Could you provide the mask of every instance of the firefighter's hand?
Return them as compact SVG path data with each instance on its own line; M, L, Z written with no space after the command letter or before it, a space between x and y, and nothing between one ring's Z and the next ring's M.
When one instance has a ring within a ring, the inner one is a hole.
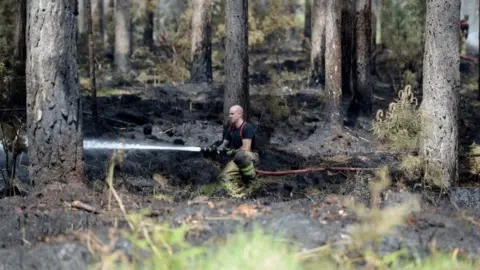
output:
M236 154L237 150L235 149L226 149L226 152L227 156L234 156Z

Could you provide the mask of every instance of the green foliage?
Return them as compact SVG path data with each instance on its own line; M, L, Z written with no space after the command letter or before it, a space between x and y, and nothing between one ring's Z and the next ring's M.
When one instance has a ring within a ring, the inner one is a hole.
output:
M471 173L475 175L480 175L480 146L475 143L473 143L470 147L470 154L473 155L479 155L477 156L473 156L469 158L469 164Z
M382 36L383 42L389 51L389 58L390 68L399 75L408 65L413 67L415 71L420 71L422 65L422 61L424 46L424 36L423 38L426 10L426 0L387 0L383 2L382 15Z
M420 112L418 108L417 100L411 91L411 88L408 84L403 90L399 91L398 98L390 104L386 115L381 109L377 113L376 118L373 123L373 130L375 135L381 139L386 140L388 147L396 151L410 151L418 148L421 129Z
M9 58L9 52L7 42L5 38L0 38L0 108L8 104L10 99L11 94L8 83L8 79L11 79L13 73L12 69L7 68L7 63L10 59Z
M0 3L0 39L10 40L14 40L15 23L16 7L16 1L10 0L2 0ZM7 49L9 50L13 49L13 43L11 43Z
M253 49L257 48L267 42L268 42L270 50L276 52L286 40L288 32L288 30L295 27L295 15L290 10L290 5L286 4L282 1L270 1L265 12L255 12L260 9L256 5L260 5L260 1L254 1L253 4L249 5L249 16L248 20L249 34L249 47Z
M215 249L210 251L208 254L195 268L208 270L225 269L257 269L272 270L276 269L281 270L285 269L299 270L304 268L295 253L295 245L289 246L287 242L283 242L278 238L266 232L257 226L252 232L246 232L240 231L228 237L226 241L222 243Z

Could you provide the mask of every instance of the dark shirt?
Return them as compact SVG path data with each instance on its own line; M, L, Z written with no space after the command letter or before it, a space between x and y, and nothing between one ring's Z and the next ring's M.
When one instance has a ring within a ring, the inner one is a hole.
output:
M241 126L238 128L230 126L225 130L225 134L224 138L229 141L228 148L236 149L241 148L243 144L242 139L240 135L240 131L242 129L242 131L243 139L250 139L252 140L251 149L252 151L256 150L255 137L255 131L253 125L249 123L245 123L243 126L243 130Z

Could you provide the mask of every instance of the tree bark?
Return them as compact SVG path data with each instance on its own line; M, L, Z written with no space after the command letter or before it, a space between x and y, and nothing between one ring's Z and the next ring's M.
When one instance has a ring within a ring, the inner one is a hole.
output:
M325 87L328 101L327 102L328 121L338 128L339 127L343 126L343 115L341 106L342 96L342 44L341 40L342 18L342 1L331 1L329 0L327 4L326 31L326 47L325 58L326 74Z
M343 97L353 97L352 72L353 59L354 41L354 32L355 24L354 26L355 12L355 0L342 0L339 2L343 2L341 21L342 21L341 39L342 49L342 93Z
M225 81L224 104L224 115L228 116L228 112L230 107L237 104L243 107L245 119L249 118L249 96L248 73L248 66L249 62L248 53L248 0L226 0L226 25L225 34L226 38L225 49Z
M306 39L310 39L312 34L312 1L314 0L305 0L305 13L304 32L304 36Z
M131 69L130 57L131 47L131 37L130 30L131 32L130 7L130 0L115 0L115 48L114 63L117 72L122 73L128 73Z
M356 6L355 35L355 44L353 68L354 103L356 102L360 112L366 115L370 115L372 111L372 87L370 70L371 42L372 31L371 26L371 0L358 0Z
M16 25L15 38L14 59L15 81L15 91L14 96L15 104L24 107L26 106L26 84L25 80L26 64L26 35L27 13L27 9L26 0L19 0L17 3L17 12Z
M155 0L146 0L146 14L147 19L144 30L144 35L143 37L144 41L144 45L147 46L152 52L154 49L154 19L155 9L156 7Z
M112 6L114 1L112 0L103 0L103 20L104 24L103 41L104 50L108 53L113 51L113 40L112 35L109 34L110 27L112 24L113 17Z
M94 40L93 25L91 5L91 0L86 0L87 20L88 37L89 53L89 71L90 83L92 98L92 115L93 121L96 125L98 122L98 115L97 98L97 94L95 68L95 49Z
M460 86L459 55L458 51L459 45L459 33L458 20L460 16L460 0L445 1L441 0L428 0L427 5L425 40L423 91L423 100L421 106L423 129L421 152L426 161L425 174L426 179L441 187L448 187L458 179L458 98L457 94Z
M99 48L103 48L104 47L103 42L103 38L105 29L104 22L104 10L103 12L104 4L104 0L90 0L91 2L91 10L90 15L91 13L93 29L97 29L98 31L99 32L93 31L95 39L99 41ZM88 32L88 28L87 26L87 30Z
M324 86L325 82L325 26L327 13L326 12L326 0L314 0L312 12L312 34L311 43L310 66L311 71L310 78L310 86L315 87Z
M85 0L78 0L78 18L77 16L78 24L78 33L80 34L84 34L86 31L86 17Z
M60 181L62 182L81 181L84 175L83 152L82 117L77 60L77 26L76 15L77 9L76 0L55 1L45 0L28 1L28 31L26 72L27 90L27 123L29 166L30 177L33 183L48 184Z
M210 83L212 80L212 63L211 40L211 33L212 25L211 27L212 15L212 0L193 0L193 8L194 12L192 18L192 33L191 56L192 63L191 70L191 82L196 83L201 83L205 82Z

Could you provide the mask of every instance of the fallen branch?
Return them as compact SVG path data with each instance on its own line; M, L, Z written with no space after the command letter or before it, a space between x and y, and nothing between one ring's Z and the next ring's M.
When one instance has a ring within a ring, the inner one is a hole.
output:
M272 171L260 170L257 169L256 172L261 175L284 175L295 174L312 172L331 171L372 171L379 170L379 168L366 168L344 167L319 167L317 168L309 168L293 170Z
M81 202L77 200L73 202L72 203L72 207L76 208L77 209L98 214L99 212L97 209L92 206L89 205Z
M96 117L104 119L113 123L121 124L121 125L129 127L134 126L135 126L135 124L131 122L123 121L124 120L114 119L109 117L97 115L99 116ZM93 115L92 114L87 112L83 112L84 115L89 115L87 116L93 117Z

